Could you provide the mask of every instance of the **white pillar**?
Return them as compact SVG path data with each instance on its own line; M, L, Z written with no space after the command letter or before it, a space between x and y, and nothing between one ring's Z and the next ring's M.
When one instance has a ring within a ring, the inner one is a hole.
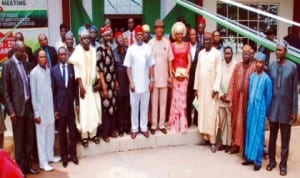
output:
M56 42L59 38L59 26L63 21L62 8L62 4L61 0L48 0L47 4L48 6L48 38L49 44L50 46L54 46Z

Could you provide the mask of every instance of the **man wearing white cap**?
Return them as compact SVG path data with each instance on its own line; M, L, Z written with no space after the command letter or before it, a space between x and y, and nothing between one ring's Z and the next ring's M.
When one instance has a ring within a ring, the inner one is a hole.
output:
M77 45L74 51L69 59L69 63L73 64L74 67L75 77L78 81L80 98L79 102L80 108L79 115L80 125L82 140L82 145L87 148L88 144L88 138L91 138L93 142L97 144L100 142L99 138L96 136L98 124L100 124L101 120L101 103L100 96L98 91L100 87L99 86L99 78L96 71L96 52L95 48L90 45L90 39L89 32L83 25L79 30L80 45Z
M291 131L291 124L296 121L298 110L298 99L297 84L298 80L297 71L297 66L293 62L289 61L285 58L287 51L287 42L283 40L280 40L276 48L276 55L277 61L272 62L269 67L270 71L270 76L272 80L273 84L273 95L270 110L268 114L268 117L270 125L270 131L269 148L268 152L269 156L269 163L266 168L269 171L276 167L275 152L276 154L276 143L278 130L280 129L281 141L281 161L279 165L280 171L280 175L285 176L287 173L287 162L289 150L289 146Z
M249 94L247 113L246 135L245 144L245 156L246 160L241 164L246 165L254 164L254 170L256 171L260 169L262 164L262 161L264 153L265 127L266 116L270 106L272 98L272 82L269 76L264 71L264 67L266 59L266 55L262 52L258 52L255 57L256 61L255 60L256 66L256 71L250 75Z

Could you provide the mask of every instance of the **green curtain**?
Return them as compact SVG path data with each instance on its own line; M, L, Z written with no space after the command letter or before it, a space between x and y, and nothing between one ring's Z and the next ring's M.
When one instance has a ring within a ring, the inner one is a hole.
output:
M159 19L160 18L160 14L161 0L143 0L143 23L149 25L151 30L151 33L153 33L154 24L155 20Z
M93 23L98 29L102 26L104 25L104 0L92 0L92 9L93 7L92 17L93 19L92 18Z
M88 15L83 6L82 1L83 0L73 0L70 2L71 8L71 25L72 31L76 40L78 41L78 30L80 26L88 24L91 24L91 20Z

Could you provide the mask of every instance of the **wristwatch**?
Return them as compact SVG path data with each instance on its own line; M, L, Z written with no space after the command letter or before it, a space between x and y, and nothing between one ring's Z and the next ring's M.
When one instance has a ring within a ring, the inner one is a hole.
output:
M152 78L150 78L150 82L154 82L154 79Z

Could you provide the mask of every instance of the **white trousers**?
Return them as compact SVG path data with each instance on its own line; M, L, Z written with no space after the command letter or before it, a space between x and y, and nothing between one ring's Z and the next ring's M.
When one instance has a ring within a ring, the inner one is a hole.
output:
M148 130L147 126L148 118L148 108L149 106L150 92L148 91L143 93L138 93L130 92L130 96L131 112L131 131L134 132L138 132L139 130L139 125L141 130L143 132L149 131ZM139 123L139 110L140 112L140 126Z
M219 118L219 128L221 129L221 133L222 143L224 145L230 146L232 143L232 132L231 117L231 113L229 109L229 107L219 107L219 112L218 110Z
M41 168L44 168L47 164L48 166L49 161L53 161L54 155L54 135L55 137L54 123L52 124L44 125L40 124L36 124L36 130L37 144L39 160L39 164Z
M153 129L157 129L158 115L158 111L159 113L159 128L161 129L165 128L166 113L167 97L167 93L168 89L167 87L163 88L158 88L154 87L152 92L151 95L151 118L152 116L151 124L151 128Z

